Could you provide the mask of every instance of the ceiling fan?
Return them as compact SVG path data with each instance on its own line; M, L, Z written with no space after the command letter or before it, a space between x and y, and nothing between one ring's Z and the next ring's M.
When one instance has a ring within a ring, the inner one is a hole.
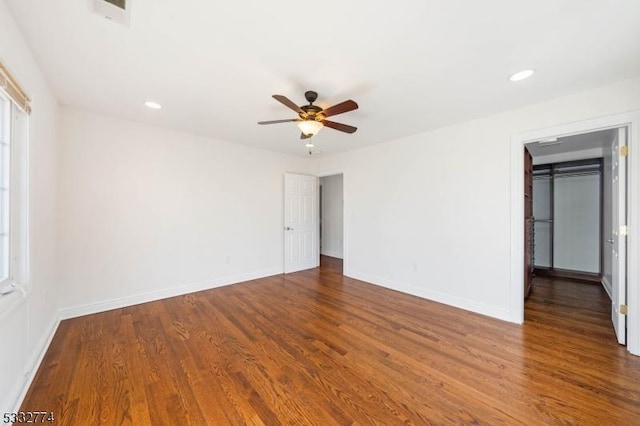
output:
M259 125L293 122L297 122L301 132L301 139L307 139L312 137L324 126L340 131L348 133L353 133L358 129L352 126L327 120L325 118L354 110L358 108L358 104L352 100L345 101L328 108L324 109L313 104L317 98L318 94L314 91L307 91L304 96L310 105L298 106L285 96L281 95L273 95L272 97L298 114L299 118L258 122Z

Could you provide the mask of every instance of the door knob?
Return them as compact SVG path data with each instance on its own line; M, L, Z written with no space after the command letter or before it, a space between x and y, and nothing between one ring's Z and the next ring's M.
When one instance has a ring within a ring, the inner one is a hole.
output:
M614 243L614 239L610 239L606 240L608 243L613 244Z
M291 227L287 226L286 225L285 230L289 231L293 231L294 229Z

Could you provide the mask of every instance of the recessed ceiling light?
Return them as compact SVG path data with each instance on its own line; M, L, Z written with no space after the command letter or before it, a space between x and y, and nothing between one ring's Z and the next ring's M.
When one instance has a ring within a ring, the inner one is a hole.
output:
M147 101L143 104L149 108L154 109L161 109L162 107L162 105L156 102L151 101Z
M510 77L510 81L520 81L526 79L530 77L536 72L532 69L527 69L521 71L514 74Z

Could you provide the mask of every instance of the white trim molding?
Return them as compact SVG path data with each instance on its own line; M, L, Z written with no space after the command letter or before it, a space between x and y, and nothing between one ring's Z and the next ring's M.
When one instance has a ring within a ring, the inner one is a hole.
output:
M23 401L47 352L60 323L59 315L56 313L37 345L37 350L27 364L28 368L24 375L25 379L21 388L14 398L14 406L12 412L18 412Z
M22 376L22 380L15 387L6 398L3 404L2 413L7 412L18 412L22 403L41 364L60 323L59 317L56 312L36 346L36 350L32 356L28 361L26 365L27 367Z
M409 284L372 275L352 270L344 269L344 276L362 281L366 283L386 288L435 302L447 305L452 307L506 321L510 321L509 312L507 310L477 302L473 300L422 288Z
M510 232L510 258L510 321L520 323L524 322L524 224L522 219L524 215L524 197L523 193L524 177L523 151L524 144L546 138L560 137L627 126L629 130L628 145L629 149L628 162L628 187L627 214L629 230L627 245L627 303L628 307L627 328L627 350L633 354L640 356L640 264L636 260L640 258L640 119L640 110L621 114L565 124L549 128L513 135L511 139L511 145Z
M234 284L280 274L284 271L278 267L264 270L220 278L213 280L179 286L152 292L148 292L104 301L71 307L64 308L60 310L60 319L67 319L111 310L163 299Z
M614 299L612 297L611 290L612 286L610 282L608 281L606 277L603 276L601 282L602 285L610 300Z

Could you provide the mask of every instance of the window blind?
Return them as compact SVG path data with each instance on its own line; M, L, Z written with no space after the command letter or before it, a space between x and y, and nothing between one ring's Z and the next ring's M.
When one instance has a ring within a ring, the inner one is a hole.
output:
M26 94L4 65L0 62L0 87L19 108L28 114L31 113L30 100Z

